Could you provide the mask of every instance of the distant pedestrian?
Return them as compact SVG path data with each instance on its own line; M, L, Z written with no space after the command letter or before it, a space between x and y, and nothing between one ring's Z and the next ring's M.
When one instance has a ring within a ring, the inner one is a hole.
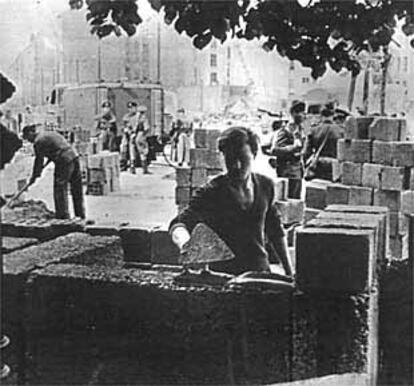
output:
M54 198L56 218L61 219L69 219L68 200L68 185L70 185L74 209L75 216L85 219L85 215L84 200L82 186L82 179L79 160L78 156L70 145L63 136L54 131L50 131L39 133L34 125L30 125L23 128L23 138L34 144L35 160L32 175L29 182L32 184L40 177L44 167L44 159L45 157L50 161L54 162L55 166L54 175Z
M7 129L15 133L18 133L18 123L16 118L14 118L10 109L6 109L4 117L3 122Z
M271 149L271 154L277 156L277 164L276 168L278 177L288 178L288 198L300 199L301 195L302 187L303 168L302 151L304 143L304 134L303 125L305 109L305 103L301 101L293 101L290 109L291 121L276 132L275 140Z

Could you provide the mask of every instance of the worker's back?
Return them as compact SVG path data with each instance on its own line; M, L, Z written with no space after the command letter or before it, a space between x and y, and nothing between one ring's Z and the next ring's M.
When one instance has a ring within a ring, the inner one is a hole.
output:
M78 157L74 150L62 135L56 132L52 131L45 131L37 135L34 142L34 147L36 155L40 155L46 157L54 162L62 161L65 162L70 162Z

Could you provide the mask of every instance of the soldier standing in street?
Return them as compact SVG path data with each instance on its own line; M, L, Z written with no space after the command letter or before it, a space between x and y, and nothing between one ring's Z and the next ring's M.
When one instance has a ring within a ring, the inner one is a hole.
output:
M85 217L84 200L82 186L82 181L79 158L73 149L61 134L52 131L39 133L34 125L30 125L23 128L23 138L34 144L35 160L32 175L29 182L31 186L41 175L44 165L44 158L54 162L55 166L54 175L54 198L56 219L69 219L68 200L68 185L70 184L75 216L84 219Z
M108 101L104 101L101 106L102 108L102 113L98 117L98 128L100 131L100 136L102 144L102 150L117 151L117 147L116 140L117 132L116 117L111 109L111 103Z
M304 119L305 106L305 102L294 100L290 108L291 120L287 125L276 132L275 140L271 149L271 153L277 157L277 172L278 176L288 178L288 198L301 199L303 169L302 154L301 154L304 142L304 136L302 123Z
M136 129L136 133L135 140L137 152L140 159L144 174L151 174L148 169L149 165L149 161L148 157L149 153L149 146L147 140L150 132L150 128L148 119L146 115L147 110L146 106L142 105L137 108L139 113L137 125Z
M138 165L138 160L139 160L135 141L136 137L136 132L138 124L138 118L137 103L134 101L129 101L127 104L128 111L123 118L123 121L125 124L123 139L123 146L128 144L129 162L130 172L133 174L137 173L135 169Z

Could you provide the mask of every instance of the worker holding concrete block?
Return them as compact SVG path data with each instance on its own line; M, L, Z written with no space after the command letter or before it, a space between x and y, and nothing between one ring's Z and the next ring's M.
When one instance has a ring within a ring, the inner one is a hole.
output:
M211 267L215 270L234 274L238 274L248 271L270 271L269 257L265 247L266 237L272 243L283 266L287 275L292 276L292 267L289 259L286 240L279 214L274 204L275 194L273 181L266 177L252 172L252 164L258 150L258 139L252 131L243 127L235 127L225 130L219 139L219 149L224 155L227 173L217 176L202 188L197 191L190 201L189 206L170 223L170 233L175 244L183 251L190 238L190 233L198 223L204 223L212 229L229 247L237 257L230 261L212 263Z
M290 110L292 120L289 124L277 131L276 137L271 149L271 153L277 157L277 164L276 168L278 177L289 178L288 191L288 198L300 199L301 196L303 171L301 154L304 142L303 126L302 125L304 119L305 103L300 101L293 101Z
M63 219L69 218L68 201L68 185L70 184L75 216L84 219L85 217L84 200L82 186L82 179L79 160L79 157L63 136L55 132L45 132L39 133L35 125L32 125L23 127L23 138L34 144L35 160L32 175L29 181L30 185L34 183L41 175L44 165L44 157L55 163L54 180L54 197L56 218Z

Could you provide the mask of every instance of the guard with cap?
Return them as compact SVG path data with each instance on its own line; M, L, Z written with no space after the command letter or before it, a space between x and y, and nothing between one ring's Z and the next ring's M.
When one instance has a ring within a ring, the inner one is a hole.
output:
M69 219L68 200L68 185L70 185L74 209L75 216L84 219L85 217L84 200L82 186L82 179L80 165L78 156L63 136L53 131L38 132L35 125L31 125L23 127L23 138L34 144L35 159L33 168L32 175L29 181L31 185L40 177L44 167L44 157L55 164L54 177L54 198L56 219Z
M303 123L305 116L305 103L301 101L293 101L290 109L291 121L286 125L277 131L271 149L271 154L277 156L277 162L276 169L279 177L288 178L288 198L300 199L301 195L302 187L303 168L302 153L304 142L304 134Z
M170 223L170 232L173 241L183 252L190 238L190 234L198 223L204 223L214 231L229 247L235 255L235 260L211 263L212 270L234 274L238 274L248 271L270 271L269 257L265 244L267 239L272 244L284 268L287 275L292 276L292 266L289 259L285 234L281 223L279 214L274 205L275 194L273 181L265 176L252 172L253 161L257 154L259 145L259 139L251 130L244 127L233 127L224 131L219 139L219 149L224 156L227 172L214 178L206 185L198 190L191 200L187 208Z
M99 136L102 144L102 150L118 151L116 140L117 132L116 117L112 110L112 104L108 101L104 101L101 105L102 110L101 114L97 117L98 123Z

